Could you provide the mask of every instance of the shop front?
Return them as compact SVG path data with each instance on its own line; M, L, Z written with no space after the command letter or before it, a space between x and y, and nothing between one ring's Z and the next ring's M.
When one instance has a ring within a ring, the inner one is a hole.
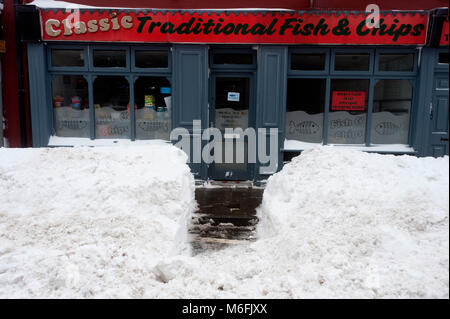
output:
M443 156L448 153L448 22L435 25L431 11L382 12L376 21L363 12L316 11L300 12L241 10L237 11L169 10L121 10L88 8L69 11L65 9L39 9L41 38L27 43L33 141L35 147L72 145L73 141L122 141L163 140L174 143L186 139L190 147L184 149L189 154L192 171L198 179L239 180L261 181L280 169L286 159L308 148L323 144L383 153ZM434 48L429 45L430 32L444 34L446 29L447 39Z

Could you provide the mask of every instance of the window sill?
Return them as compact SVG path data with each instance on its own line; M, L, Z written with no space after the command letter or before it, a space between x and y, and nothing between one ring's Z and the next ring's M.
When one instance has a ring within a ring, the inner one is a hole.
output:
M339 147L340 149L357 150L369 152L387 153L394 154L416 154L416 151L411 147L407 145L401 144L389 144L368 146L360 144L356 145L330 144L327 145L332 146ZM281 151L291 151L296 152L307 150L322 144L302 142L294 140L285 140L284 147Z
M63 146L67 147L82 146L124 146L141 145L145 145L166 144L171 142L162 140L140 140L132 141L129 139L98 139L92 140L88 138L63 137L55 136L51 136L49 142L48 146L51 147Z

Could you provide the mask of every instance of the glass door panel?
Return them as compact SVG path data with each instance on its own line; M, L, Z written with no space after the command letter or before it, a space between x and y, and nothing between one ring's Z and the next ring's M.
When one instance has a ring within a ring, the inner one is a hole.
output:
M222 140L215 146L214 157L214 162L212 165L212 174L214 179L229 180L245 180L250 178L250 170L247 156L248 152L248 142L243 134L236 131L226 133L226 129L242 129L244 132L250 125L249 119L252 99L251 94L251 76L213 76L214 86L214 91L212 99L213 111L214 116L211 120L214 127L218 128L221 132Z

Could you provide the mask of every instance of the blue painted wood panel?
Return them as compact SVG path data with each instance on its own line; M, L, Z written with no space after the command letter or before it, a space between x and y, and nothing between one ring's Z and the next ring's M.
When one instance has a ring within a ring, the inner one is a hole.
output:
M173 95L174 103L175 120L174 127L184 127L192 130L192 120L206 120L207 110L207 49L202 46L174 46L174 71L173 75L174 81ZM203 127L207 123L203 123Z
M283 148L284 138L285 117L287 81L287 74L288 50L287 46L260 46L258 50L257 73L257 94L256 117L256 129L265 128L266 150L269 151L270 128L278 128L278 165L277 170L282 169L282 156L281 149ZM261 172L260 166L266 166L259 163L256 167L256 179L266 179L270 173L269 171Z
M173 47L173 109L174 113L173 122L173 127L179 127L186 128L190 133L192 139L193 120L201 120L202 126L202 130L207 127L208 119L208 46L196 45L177 45ZM207 175L207 167L205 163L197 164L193 163L189 165L196 178L206 179Z
M50 81L47 75L46 51L44 45L40 43L27 43L28 56L29 76L30 106L33 147L40 147L47 146L53 127L53 123L52 104L48 104L51 87Z

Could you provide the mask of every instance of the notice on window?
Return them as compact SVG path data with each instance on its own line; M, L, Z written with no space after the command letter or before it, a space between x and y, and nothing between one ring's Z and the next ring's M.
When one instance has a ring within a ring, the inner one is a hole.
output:
M366 91L332 91L332 105L331 110L342 111L365 111L365 99Z
M222 130L226 128L239 128L246 129L248 126L248 110L240 110L240 111L229 108L225 108L221 109L216 109L215 115L216 123L216 127Z
M227 101L235 102L239 102L240 100L240 93L238 92L228 92L227 99Z
M169 87L161 87L160 89L160 93L163 94L171 94L171 88Z

